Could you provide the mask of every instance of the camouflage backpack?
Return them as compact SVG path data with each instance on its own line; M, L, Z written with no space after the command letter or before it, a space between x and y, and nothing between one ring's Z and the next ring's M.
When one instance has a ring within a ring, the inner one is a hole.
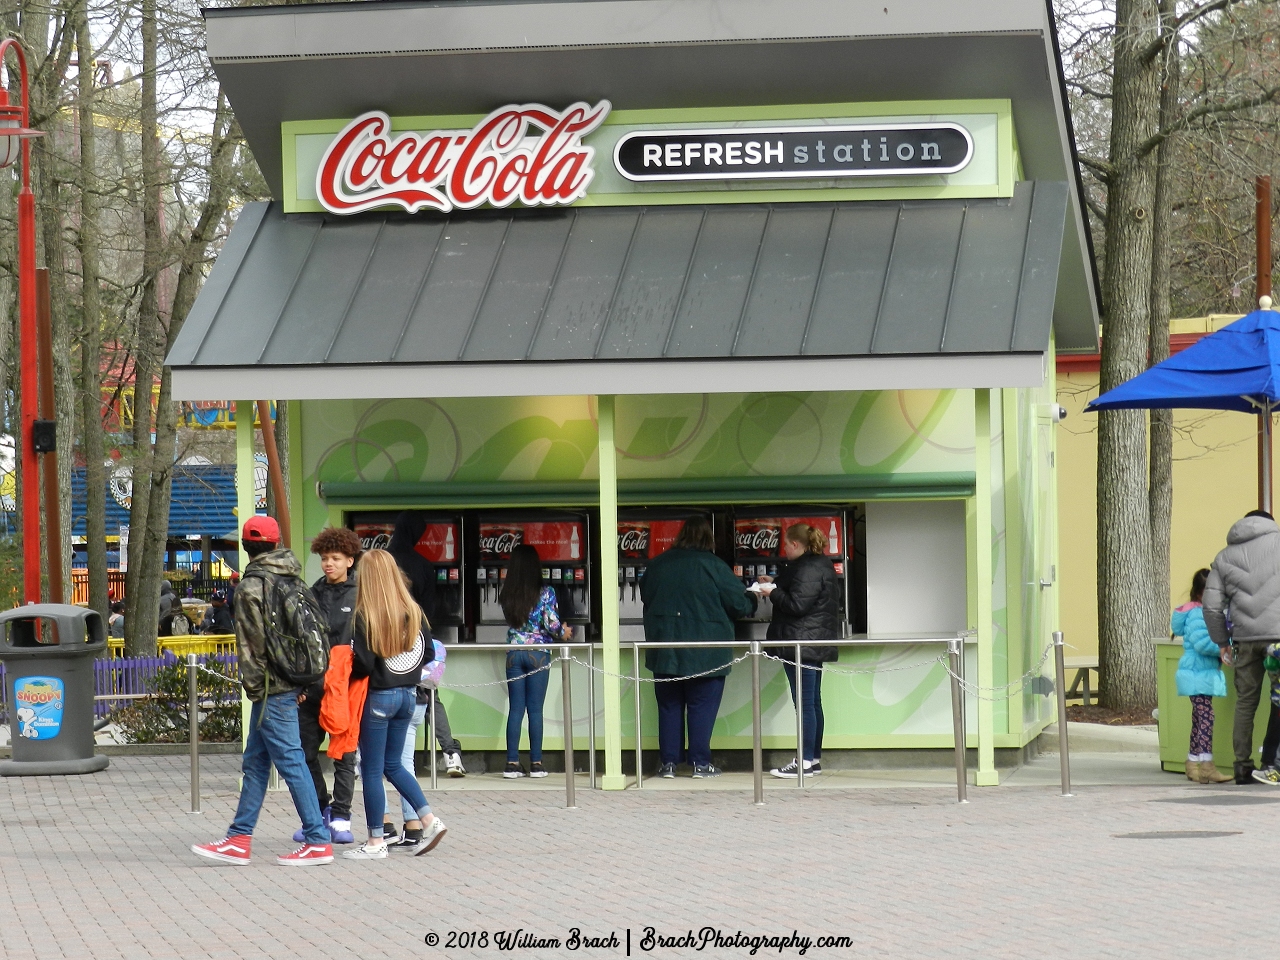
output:
M313 593L301 578L294 576L279 576L255 572L264 582L265 655L269 664L278 674L297 686L307 686L322 679L328 667L329 658L328 627L326 619Z

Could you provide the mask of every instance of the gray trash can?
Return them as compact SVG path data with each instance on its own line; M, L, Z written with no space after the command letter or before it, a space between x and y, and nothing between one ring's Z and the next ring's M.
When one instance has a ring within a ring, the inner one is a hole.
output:
M35 604L0 612L0 659L5 665L5 695L11 731L12 760L0 761L0 776L86 774L107 768L109 757L94 754L94 660L106 650L105 627L97 611L66 604Z

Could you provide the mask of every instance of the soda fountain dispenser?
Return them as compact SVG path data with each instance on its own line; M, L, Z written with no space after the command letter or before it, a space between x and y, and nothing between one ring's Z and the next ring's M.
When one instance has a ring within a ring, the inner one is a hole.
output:
M435 609L431 615L432 631L436 638L446 643L457 643L464 623L463 566L461 547L463 530L462 518L455 515L425 514L426 528L414 549L435 566ZM351 525L361 540L362 549L387 549L394 529L396 513L368 513L351 516Z
M666 551L674 544L687 518L697 515L710 516L699 511L635 509L620 511L617 532L619 567L618 594L620 633L622 640L643 640L643 604L640 587L648 562Z
M475 577L477 619L476 640L483 642L501 642L505 640L507 625L499 600L513 549L522 544L534 545L540 556L542 581L555 589L561 621L574 625L580 640L590 616L590 589L589 552L587 548L587 517L583 514L546 511L516 515L489 514L478 517L478 562Z

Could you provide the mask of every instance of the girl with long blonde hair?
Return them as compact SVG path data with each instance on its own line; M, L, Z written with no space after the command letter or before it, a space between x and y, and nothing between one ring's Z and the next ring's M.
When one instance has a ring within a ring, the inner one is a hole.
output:
M361 722L359 740L365 812L369 839L362 847L344 852L344 857L358 860L386 858L388 847L384 837L385 791L380 784L384 775L419 815L421 837L406 849L419 856L433 849L447 832L443 822L433 815L414 773L402 765L402 749L416 702L416 689L424 664L434 660L429 623L410 593L404 577L390 553L375 548L362 557L352 624L352 680L369 677L369 687Z

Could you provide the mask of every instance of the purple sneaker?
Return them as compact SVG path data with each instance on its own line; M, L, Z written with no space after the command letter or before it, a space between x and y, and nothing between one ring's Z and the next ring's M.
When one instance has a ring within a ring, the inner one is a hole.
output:
M325 828L330 830L331 816L331 807L325 807L322 812L322 816ZM292 840L297 843L301 843L305 841L305 835L304 828L300 827L294 834ZM335 840L332 842L345 842ZM353 841L344 841L348 843Z
M330 822L329 828L333 844L350 844L354 843L354 837L350 827L350 820L337 819Z

